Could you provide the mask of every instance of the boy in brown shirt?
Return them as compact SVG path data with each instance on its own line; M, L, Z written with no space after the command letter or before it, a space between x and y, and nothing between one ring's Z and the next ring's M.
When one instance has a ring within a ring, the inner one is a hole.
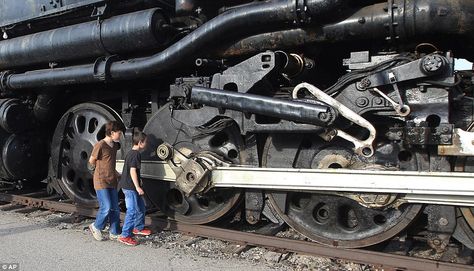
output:
M110 225L110 239L117 239L120 234L120 210L118 204L118 199L117 182L119 175L115 168L116 164L116 155L119 148L119 142L122 131L122 125L116 121L110 121L105 125L106 137L95 144L89 160L89 162L95 169L93 176L93 182L99 204L99 209L96 216L96 221L89 226L89 228L95 239L100 241L104 239L101 232L109 221Z

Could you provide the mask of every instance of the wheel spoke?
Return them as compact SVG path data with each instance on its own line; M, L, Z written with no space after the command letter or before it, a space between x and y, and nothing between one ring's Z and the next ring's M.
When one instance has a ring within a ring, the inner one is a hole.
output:
M302 214L309 211L308 210L312 207L308 205L311 204L311 195L307 193L295 193L290 195L289 199L288 208L297 213L301 213Z
M66 137L72 140L74 140L74 138L76 134L76 133L72 124L72 122L69 127L68 125L65 129L65 133Z
M77 175L76 174L73 182L75 187L79 193L82 193L83 191L82 185L83 185L82 181L80 176Z
M92 194L91 187L93 191L93 187L91 185L91 180L85 176L83 177L86 177L82 179L83 183L84 191L85 194L92 195Z
M77 115L76 116L73 123L74 130L76 134L83 134L85 130L85 126L86 120L85 116L84 116L81 114Z
M200 211L198 210L204 210L200 204L196 196L190 196L183 199L189 204L190 208L189 213L198 212Z

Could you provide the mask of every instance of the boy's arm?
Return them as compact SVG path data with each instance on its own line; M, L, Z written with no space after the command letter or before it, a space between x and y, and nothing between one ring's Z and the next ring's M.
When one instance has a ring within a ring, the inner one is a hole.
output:
M96 163L98 159L96 157L92 156L91 156L88 162L89 162L87 166L88 170L93 174L92 172L96 169Z
M118 181L121 177L121 174L116 170L115 171L115 175ZM113 145L117 147L117 151L116 152L120 149L119 145L120 146L118 143L114 143L115 144ZM117 160L116 158L115 160Z
M94 168L96 165L97 158L93 156L91 156L89 160L89 164L93 166Z
M100 154L100 148L98 144L96 144L93 149L90 156L88 163L92 166L91 169L94 170L96 166L96 163Z
M135 167L131 167L130 170L130 175L134 184L135 187L139 195L143 195L144 193L144 192L140 186L139 184L139 180L136 168Z

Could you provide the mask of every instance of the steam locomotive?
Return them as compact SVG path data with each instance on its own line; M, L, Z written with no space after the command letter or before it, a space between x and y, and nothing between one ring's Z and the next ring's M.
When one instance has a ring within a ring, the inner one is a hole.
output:
M474 2L469 0L276 0L259 1L239 0L220 1L200 0L0 0L0 182L2 187L18 186L22 183L44 180L50 190L67 196L79 204L95 206L96 197L87 163L93 145L104 136L104 124L110 120L119 120L127 128L121 141L120 156L129 150L134 127L140 127L148 136L148 148L144 150L142 174L148 203L157 207L170 217L186 223L203 224L225 219L238 210L250 225L261 222L286 223L308 238L327 245L352 248L374 245L415 228L422 228L429 245L442 251L453 238L474 250L474 132L473 70L454 70L455 58L471 60L474 41Z

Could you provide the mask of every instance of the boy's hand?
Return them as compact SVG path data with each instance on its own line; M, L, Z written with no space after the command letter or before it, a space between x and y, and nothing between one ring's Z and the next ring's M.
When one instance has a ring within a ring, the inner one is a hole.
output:
M144 193L144 192L142 188L140 186L139 188L138 186L137 191L140 196L145 194Z
M95 170L96 166L92 164L88 163L87 164L87 168L90 173L93 174Z

